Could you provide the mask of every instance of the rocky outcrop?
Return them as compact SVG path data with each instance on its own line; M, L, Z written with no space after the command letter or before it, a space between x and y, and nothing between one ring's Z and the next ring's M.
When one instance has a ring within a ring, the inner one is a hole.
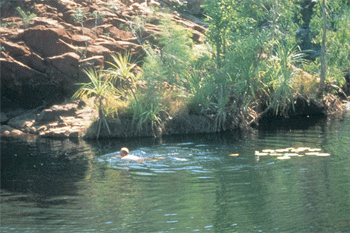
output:
M154 1L100 1L60 0L54 1L48 0L22 1L3 0L1 4L1 22L0 33L1 55L0 59L1 67L1 107L5 110L14 106L27 109L59 103L72 96L77 87L74 83L86 81L81 71L84 67L93 66L100 67L111 60L111 54L128 51L140 58L142 51L141 43L146 39L155 40L151 37L160 33L158 26L161 19L151 10L150 6L162 7L160 2ZM193 30L193 40L199 42L204 40L205 28L188 20L178 17L174 12L173 20ZM20 7L25 12L35 13L36 17L32 18L26 26L17 12L15 7ZM135 17L141 17L146 22L141 34L135 31L134 21ZM79 9L83 13L81 21L74 20Z
M15 136L27 134L31 134L38 135L42 137L61 138L74 138L83 137L90 126L98 117L98 113L95 109L85 105L84 101L77 100L69 103L58 105L54 105L50 108L44 109L41 107L34 109L13 117L9 119L7 115L1 112L1 121L8 124L1 126L1 136Z

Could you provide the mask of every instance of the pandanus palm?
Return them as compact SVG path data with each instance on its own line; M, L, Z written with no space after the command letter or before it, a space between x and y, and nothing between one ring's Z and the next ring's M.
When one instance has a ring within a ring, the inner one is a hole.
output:
M111 55L114 62L106 62L113 66L106 71L109 75L111 80L117 88L123 88L125 84L127 87L131 92L137 104L138 104L134 89L136 88L135 81L136 77L134 73L133 72L134 67L135 69L136 64L131 62L131 55L130 53L126 53L123 55L120 53L116 55L114 54Z
M102 101L109 92L113 90L113 85L107 80L101 77L101 71L95 71L97 70L92 68L88 68L83 70L83 71L87 76L89 78L90 82L86 83L79 83L80 87L75 93L72 98L83 98L96 97L98 101L99 116L99 120L97 134L97 139L99 136L102 122L104 122L109 133L110 134L111 134L107 121L104 115L102 105Z

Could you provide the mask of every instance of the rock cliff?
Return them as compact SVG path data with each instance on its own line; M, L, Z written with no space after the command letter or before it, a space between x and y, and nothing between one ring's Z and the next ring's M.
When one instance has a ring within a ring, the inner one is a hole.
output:
M2 135L30 133L44 136L75 137L83 135L87 128L97 117L95 110L83 108L76 102L60 105L56 104L66 103L78 87L74 84L86 81L86 77L81 72L83 68L90 66L100 67L105 65L105 61L111 61L111 54L128 51L139 58L143 56L142 44L146 38L151 41L161 32L158 27L161 19L161 11L154 11L155 7L172 9L168 14L175 21L192 30L194 42L203 42L205 30L196 17L189 15L182 17L174 9L174 4L181 4L181 1L108 0L26 0L22 1L12 0L4 0L0 3L1 9L0 46L1 82L1 123L6 125L2 125L1 130ZM195 14L200 14L200 8L201 0L188 1L189 11Z
M89 66L103 66L106 60L111 60L110 54L129 51L133 54L142 55L142 49L141 44L146 37L151 41L153 36L160 33L158 27L160 16L152 10L156 7L165 7L167 1L162 2L150 1L125 1L115 0L111 1L95 0L86 1L76 0L50 0L22 1L4 0L1 4L1 26L0 30L1 56L1 100L2 110L13 106L30 109L40 106L49 106L55 103L61 103L66 98L70 98L76 89L75 83L84 81L84 77L81 73L82 68ZM203 41L205 28L193 22L179 17L177 13L173 11L171 19L193 30L193 39L198 42ZM142 20L142 30L136 21L136 17ZM19 9L24 13L19 15Z

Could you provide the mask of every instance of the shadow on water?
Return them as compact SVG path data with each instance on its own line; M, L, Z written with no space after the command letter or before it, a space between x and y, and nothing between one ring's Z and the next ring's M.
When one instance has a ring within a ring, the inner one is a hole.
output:
M259 125L258 129L264 131L270 131L268 132L279 130L291 130L298 129L305 130L321 122L327 121L327 117L323 115L313 115L311 116L298 116L291 118L269 118L259 123Z
M73 142L69 140L58 140L32 139L28 141L19 139L1 138L1 189L13 192L32 195L32 201L43 201L47 198L64 195L75 195L78 189L74 184L84 178L88 169L89 163L89 153L83 153L90 150L87 144L80 142ZM49 204L44 202L41 205Z

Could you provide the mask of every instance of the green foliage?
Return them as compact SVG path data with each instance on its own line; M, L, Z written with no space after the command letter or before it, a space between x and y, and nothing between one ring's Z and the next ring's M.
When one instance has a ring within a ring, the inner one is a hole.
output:
M83 9L80 7L78 7L74 12L72 16L72 17L74 21L74 22L79 23L83 28L83 25L86 19L87 18L85 13Z
M159 95L152 93L150 89L148 89L145 94L141 94L140 102L131 102L131 107L133 115L133 122L136 123L137 130L141 131L144 130L145 126L151 126L151 129L154 136L157 136L159 131L160 131L164 128L164 124L161 115L162 113L167 115L167 111L162 104Z
M119 10L120 12L120 6L114 1L108 1L106 5L106 7L110 9L112 12L117 13Z
M162 75L165 75L167 82L172 85L179 85L183 87L186 81L187 74L191 61L191 54L193 43L191 39L191 34L188 29L173 22L169 19L166 19L161 22L160 28L162 31L162 35L159 39L160 49L159 55L160 60L159 61L162 68Z
M31 20L35 17L36 17L36 14L28 12L24 12L21 8L21 7L17 6L19 7L16 7L16 11L18 12L22 19L23 27L26 28L28 27Z
M350 71L349 53L350 49L350 32L349 28L350 22L350 6L340 0L326 1L327 11L327 28L328 28L326 36L326 53L327 75L326 83L335 83L341 86L344 84L344 74ZM320 3L316 5L314 15L310 23L312 39L315 44L320 44L323 32L323 27L321 5ZM320 60L318 58L314 63L319 64Z
M189 73L187 78L188 82L188 88L187 88L190 94L189 97L188 107L190 110L192 114L201 114L204 109L208 109L210 105L211 93L211 89L210 85L206 82L208 78L206 74L202 74L199 72L192 72L190 73Z
M144 61L142 78L146 83L146 87L136 100L139 100L131 105L134 119L137 123L138 129L142 130L142 126L150 124L155 135L159 129L163 128L163 120L167 118L169 109L171 104L166 97L169 93L181 93L187 88L187 76L190 69L192 58L191 52L193 43L190 38L191 34L183 27L173 22L169 19L165 19L160 26L163 34L158 38L159 44L159 48L145 43L144 48L147 55Z
M111 55L113 60L113 62L106 62L112 66L112 67L106 70L116 87L122 87L126 85L130 88L135 86L135 79L136 77L134 73L133 74L133 69L137 66L135 65L137 64L132 62L132 55L128 52L127 52L123 55L120 53L116 55L114 54Z
M297 10L298 6L291 0L283 0L277 1L267 0L260 0L256 1L250 0L245 1L225 0L220 0L216 1L206 0L203 5L209 25L207 36L208 40L214 48L218 68L221 68L222 57L226 57L226 53L230 51L229 47L233 45L243 36L260 33L264 35L270 35L264 39L268 39L271 46L277 41L281 40L281 39L289 41L289 43L295 43L294 31L296 31L297 27L293 20L293 10ZM270 45L265 48L266 51L272 51L273 49Z
M258 32L254 32L249 35L237 37L235 43L230 47L230 51L226 56L226 60L225 65L223 68L230 76L235 85L235 90L247 100L249 99L248 96L256 97L256 93L263 87L260 78L259 73L263 65L260 56L264 50L266 46L266 35L262 34Z
M193 114L204 114L214 120L216 131L226 129L228 119L238 119L233 115L242 114L244 107L252 108L253 104L264 102L278 115L287 115L294 107L294 98L298 95L307 98L313 95L319 70L319 60L306 64L299 47L296 46L295 33L297 29L300 0L262 0L252 1L220 0L216 1L204 0L204 8L209 25L206 44L194 45L190 31L179 25L169 18L164 18L159 26L161 33L155 38L156 44L151 44L143 37L146 20L139 15L128 25L143 47L146 54L139 77L135 75L136 65L129 53L112 55L113 62L108 62L111 68L103 71L84 71L92 82L81 86L75 96L97 96L101 106L111 115L117 116L122 106L124 116L132 117L134 123L139 131L151 128L155 137L165 126L166 122L176 111L177 105ZM327 55L330 77L340 77L349 70L348 56L350 36L348 28L350 16L348 8L339 8L333 13L330 23L333 29L328 32L328 51ZM83 26L85 16L81 8L75 11L75 20ZM312 24L315 29L319 23L314 17ZM309 70L312 75L303 72L300 68ZM315 34L315 43L319 34Z
M95 10L92 14L91 12L91 16L95 19L95 34L97 34L97 31L98 19L103 19L101 18L105 17L104 13L102 12L98 9L99 10Z
M112 115L117 111L111 111L110 105L114 102L115 94L115 90L113 86L109 80L103 77L102 70L98 71L92 68L88 68L83 70L83 71L87 76L91 82L85 83L79 83L80 88L77 90L73 96L73 98L88 99L86 98L96 97L97 103L98 108L100 113L100 118L102 114L103 116L103 112Z
M99 97L97 98L102 98L110 86L110 82L105 80L101 78L101 71L95 71L97 70L90 68L88 68L83 70L83 71L87 76L89 78L90 82L86 83L82 83L76 84L81 86L73 96L73 98L88 98L94 96Z
M131 31L135 37L136 37L139 44L143 44L146 38L144 38L145 26L147 22L147 19L141 16L135 16L132 21L129 22L129 29L127 30L131 30Z
M114 62L108 62L112 67L105 71L107 73L109 78L112 82L122 93L126 86L126 89L130 90L137 104L138 101L136 97L134 89L136 89L136 85L135 81L136 77L132 70L136 67L136 63L132 63L131 59L131 55L130 53L126 53L123 55L119 53L118 55L113 54L111 55Z
M275 55L270 60L268 65L268 69L266 73L270 78L272 80L268 83L272 88L272 92L270 96L270 100L272 109L274 109L276 114L286 115L291 105L294 111L294 95L296 95L298 90L294 89L292 85L294 74L295 76L294 68L296 64L304 63L303 55L296 46L291 46L285 43L279 43L275 49Z
M143 65L144 77L148 82L161 82L165 81L172 85L176 85L183 86L186 81L187 72L193 60L192 50L193 44L190 31L182 26L174 22L169 18L165 18L161 22L160 28L162 31L161 35L157 38L158 46L147 44L144 46L147 56Z

